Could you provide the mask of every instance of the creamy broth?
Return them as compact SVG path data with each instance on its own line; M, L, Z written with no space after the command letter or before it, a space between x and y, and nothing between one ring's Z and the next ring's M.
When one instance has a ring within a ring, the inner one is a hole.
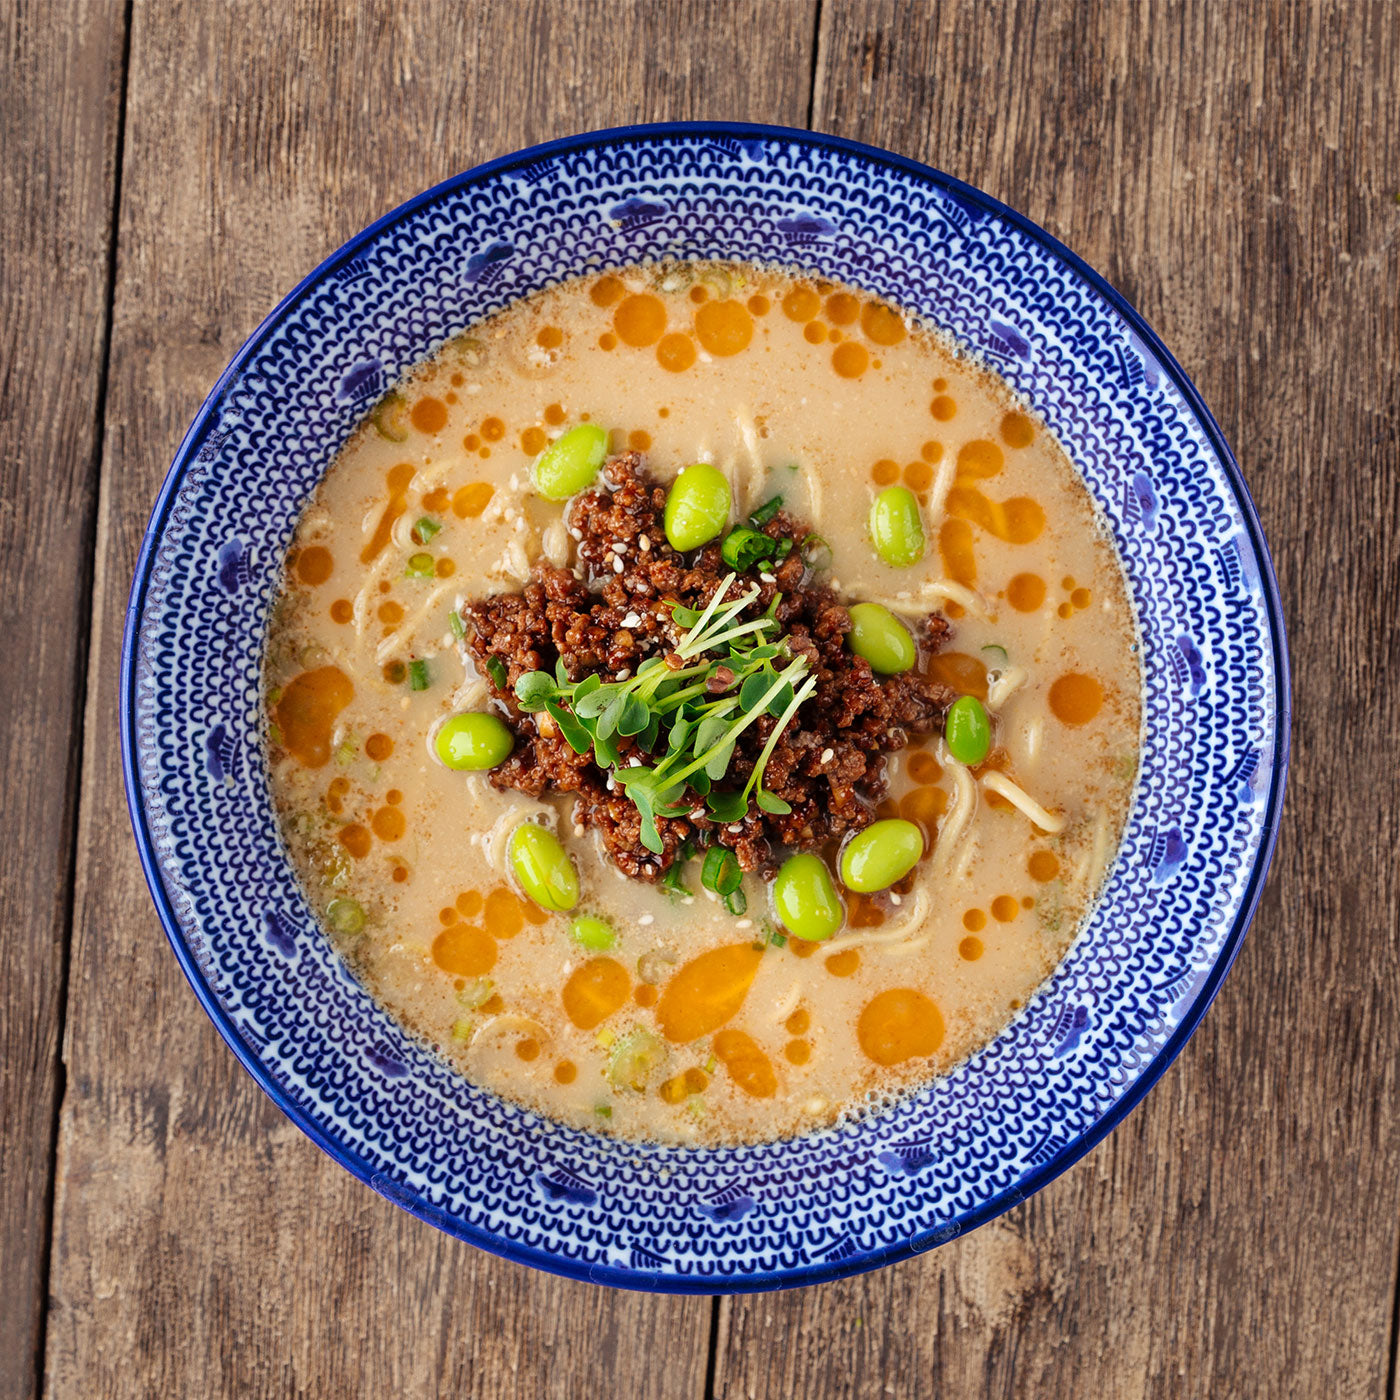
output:
M945 1072L996 1035L1064 956L1113 855L1135 777L1141 710L1136 630L1119 563L1081 481L1050 432L1026 413L999 379L893 309L852 291L752 268L680 263L575 281L517 303L446 346L375 409L330 467L298 527L269 631L265 667L271 782L294 865L334 944L389 1012L471 1080L563 1122L636 1139L705 1142L760 1141L815 1127ZM444 717L491 703L457 624L467 601L523 586L535 561L574 562L564 506L533 492L530 465L547 444L584 419L611 429L614 450L639 449L660 480L705 460L730 480L737 519L777 493L830 544L830 582L848 602L877 601L911 620L939 608L952 620L953 640L927 664L937 678L986 702L995 745L984 765L963 769L938 738L891 755L883 811L918 822L927 848L911 879L880 895L845 895L846 924L826 943L784 936L759 875L746 875L747 912L739 918L700 885L698 860L685 874L685 896L622 875L563 798L538 801L438 763L431 740ZM582 894L573 914L550 913L521 895L504 850L521 820L551 823L575 860ZM876 492L903 481L920 500L928 548L920 564L892 568L873 553L866 520ZM570 933L576 913L606 919L616 944L589 952Z

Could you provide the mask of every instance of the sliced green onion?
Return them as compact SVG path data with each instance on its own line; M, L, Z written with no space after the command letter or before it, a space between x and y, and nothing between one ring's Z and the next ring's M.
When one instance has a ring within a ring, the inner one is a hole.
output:
M405 577L420 578L429 578L434 576L435 562L432 555L426 552L418 552L409 557L405 571Z
M346 935L358 934L365 926L366 918L364 909L356 900L348 898L335 898L330 901L326 908L326 921L335 932Z
M600 1104L595 1106L594 1112L596 1116L605 1119L610 1119L612 1116L612 1106L608 1104Z
M505 664L499 657L491 656L485 662L486 669L493 683L498 690L505 690L507 686L508 673Z
M774 555L777 546L773 540L758 531L744 527L737 527L726 536L721 546L721 557L727 566L741 572Z
M441 523L429 517L423 517L416 522L413 528L414 536L419 543L428 543L443 527Z
M408 436L408 427L403 421L406 406L402 395L395 390L390 390L379 402L369 415L370 419L378 433L387 440L395 442L404 442Z
M416 659L411 661L408 666L408 675L411 689L415 691L423 691L429 688L430 680L427 660Z
M462 640L465 635L465 624L459 612L453 610L449 615L449 627L455 639Z
M724 896L722 901L727 912L736 917L743 915L747 909L747 898L742 888L737 888Z
M801 544L802 558L809 568L815 571L822 571L830 568L833 561L833 553L829 544L822 536L814 533L804 538Z
M757 528L771 521L781 508L783 503L782 495L776 495L753 511L749 517L749 524Z
M989 644L981 647L981 651L988 652L998 653L1002 662L1005 663L1010 659L1005 648L998 644Z
M724 896L729 896L741 886L742 873L734 852L727 847L716 845L710 847L706 854L701 873L702 884L706 889Z

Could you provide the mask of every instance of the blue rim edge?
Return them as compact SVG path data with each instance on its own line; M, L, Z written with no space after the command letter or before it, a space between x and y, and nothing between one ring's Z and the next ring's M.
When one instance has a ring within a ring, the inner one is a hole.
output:
M1274 567L1250 493L1224 435L1191 380L1155 333L1122 295L1077 255L1028 218L964 182L917 161L854 140L802 129L736 122L674 122L612 128L561 138L500 157L447 179L393 209L335 251L286 295L239 349L207 397L180 444L160 490L140 548L124 628L121 663L121 748L126 798L144 876L178 962L206 1013L239 1061L278 1108L325 1153L372 1189L419 1219L492 1254L563 1277L645 1292L712 1295L807 1286L859 1274L913 1257L984 1224L1039 1191L1099 1144L1141 1101L1177 1057L1212 1002L1235 959L1262 895L1278 837L1290 754L1291 683L1283 613ZM154 551L172 500L208 431L222 394L286 312L336 265L351 258L388 227L444 195L522 165L594 145L713 135L758 138L825 147L892 167L938 185L1006 220L1053 255L1102 297L1154 353L1195 416L1225 470L1262 569L1276 679L1275 761L1260 847L1235 921L1207 980L1178 1027L1147 1068L1092 1129L1070 1142L1046 1163L985 1204L905 1243L829 1265L727 1279L664 1275L572 1261L486 1233L427 1203L411 1188L389 1179L330 1135L273 1080L205 982L182 935L155 859L135 760L135 655Z

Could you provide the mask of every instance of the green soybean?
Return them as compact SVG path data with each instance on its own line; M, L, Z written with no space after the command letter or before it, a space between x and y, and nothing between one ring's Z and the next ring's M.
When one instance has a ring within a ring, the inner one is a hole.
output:
M450 769L461 771L480 771L494 768L510 754L514 745L513 734L500 718L490 713L472 712L452 715L441 724L434 739L434 749L441 762Z
M591 952L603 952L612 948L616 942L616 935L611 925L601 918L589 915L581 915L574 918L571 925L571 937L584 949Z
M565 433L540 454L532 469L534 483L538 493L550 500L564 500L586 489L591 485L606 457L609 437L606 430L594 423L581 423Z
M729 483L722 473L708 463L698 463L684 469L676 478L669 491L664 512L664 528L668 540L674 549L684 552L698 548L718 536L727 524L732 504Z
M844 922L844 911L826 862L814 854L805 853L792 856L784 863L773 884L773 902L776 915L791 934L808 941L822 941L832 936Z
M882 674L894 674L910 670L915 665L916 655L914 640L906 627L885 607L872 603L859 603L849 608L852 625L848 638L852 651L869 662L873 671Z
M885 562L898 567L907 567L919 562L925 554L925 537L917 498L905 486L889 486L879 493L872 505L869 520L870 535L876 552Z
M974 766L984 761L990 749L991 735L989 716L981 702L973 696L962 696L949 707L945 722L945 741L949 751L957 761L967 766Z
M574 908L579 898L578 874L570 857L554 833L538 823L526 822L517 828L510 838L508 852L515 878L526 895L547 910L567 912Z
M923 854L924 844L920 829L914 823L900 819L889 819L875 822L848 842L840 857L841 880L849 889L861 893L872 893L889 888L910 872Z

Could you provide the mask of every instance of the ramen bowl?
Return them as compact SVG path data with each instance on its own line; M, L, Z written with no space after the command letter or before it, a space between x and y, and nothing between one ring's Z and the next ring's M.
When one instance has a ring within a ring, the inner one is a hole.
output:
M127 793L146 875L171 944L198 997L235 1054L288 1117L347 1169L414 1215L486 1250L564 1275L638 1289L710 1293L814 1283L903 1259L961 1234L1025 1198L1080 1157L1125 1116L1178 1053L1221 984L1256 904L1277 829L1288 750L1287 661L1276 587L1256 517L1227 445L1193 387L1148 327L1099 276L1030 222L960 182L889 153L811 133L731 124L631 128L562 140L489 163L430 190L362 232L299 285L235 356L184 438L158 500L137 567L125 637L122 718ZM640 1145L566 1128L468 1083L407 1034L352 976L318 927L281 844L262 746L261 657L270 606L300 508L366 411L408 369L474 322L526 294L604 268L678 258L763 262L850 284L909 309L993 369L1045 419L1083 476L1119 551L1138 618L1144 682L1141 764L1120 850L1066 959L1001 1034L951 1072L896 1101L808 1135L743 1148Z

